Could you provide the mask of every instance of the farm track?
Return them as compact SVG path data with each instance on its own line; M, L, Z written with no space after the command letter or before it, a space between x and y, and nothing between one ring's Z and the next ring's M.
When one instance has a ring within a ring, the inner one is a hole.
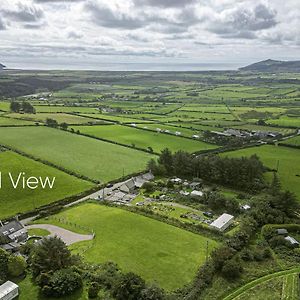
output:
M232 293L222 299L223 300L233 300L237 299L238 296L240 296L252 288L259 284L261 284L268 281L278 277L282 277L288 275L294 275L300 272L300 267L292 269L281 271L275 273L269 274L259 278L247 283L243 286L239 288ZM288 299L293 300L293 298L282 298L284 299Z

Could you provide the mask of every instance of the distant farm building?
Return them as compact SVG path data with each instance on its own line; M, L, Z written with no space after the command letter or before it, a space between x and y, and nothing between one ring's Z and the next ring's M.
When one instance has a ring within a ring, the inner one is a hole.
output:
M224 231L232 224L234 220L234 216L233 216L229 214L225 213L223 214L213 222L209 225L219 230L220 231Z
M286 236L284 239L289 242L292 246L296 248L297 247L299 247L299 242L294 238L290 236Z
M0 300L11 300L17 298L19 294L19 286L14 283L10 281L8 281L6 282L0 286Z

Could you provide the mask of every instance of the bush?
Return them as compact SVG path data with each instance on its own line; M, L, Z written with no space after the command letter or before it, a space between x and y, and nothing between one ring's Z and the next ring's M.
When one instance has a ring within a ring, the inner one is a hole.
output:
M8 272L10 276L15 277L22 276L20 275L24 274L27 264L24 258L21 256L10 255L8 262Z
M243 270L241 263L238 259L234 258L225 262L222 269L222 275L227 279L231 280L236 279L240 277Z
M78 289L82 287L82 280L81 276L77 273L69 269L64 269L62 270L56 271L50 278L48 285L45 285L42 289L42 291L45 296L60 297L72 294L73 293Z
M88 297L91 298L95 298L97 297L100 290L100 285L96 282L92 282L89 287L88 292Z

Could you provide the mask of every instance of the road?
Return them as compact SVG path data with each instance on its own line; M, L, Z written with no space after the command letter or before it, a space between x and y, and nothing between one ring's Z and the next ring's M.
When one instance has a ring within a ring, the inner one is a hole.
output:
M91 240L93 239L93 235L89 235L79 234L73 232L57 226L48 224L33 224L35 225L30 225L26 226L26 229L44 229L50 232L50 236L56 236L62 239L66 244L66 245L70 245L77 242Z

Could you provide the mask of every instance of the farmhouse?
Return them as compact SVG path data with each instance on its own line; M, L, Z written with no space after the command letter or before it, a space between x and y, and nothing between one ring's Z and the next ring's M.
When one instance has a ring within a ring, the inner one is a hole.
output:
M121 185L119 189L123 192L126 193L131 193L137 188L141 188L144 183L149 181L153 179L154 177L152 173L150 172L147 173L140 176L134 177L126 181Z
M0 229L0 238L7 240L8 243L15 242L23 242L27 240L28 234L27 230L24 227L19 221L15 220L1 226Z
M14 283L10 281L8 281L6 282L0 286L0 300L11 300L16 298L19 294L19 286Z
M227 229L233 222L235 217L229 214L225 213L223 214L213 222L210 225L210 226L215 228L219 230L219 231L223 231Z
M299 242L294 238L290 236L286 236L284 239L290 243L293 247L299 247Z

